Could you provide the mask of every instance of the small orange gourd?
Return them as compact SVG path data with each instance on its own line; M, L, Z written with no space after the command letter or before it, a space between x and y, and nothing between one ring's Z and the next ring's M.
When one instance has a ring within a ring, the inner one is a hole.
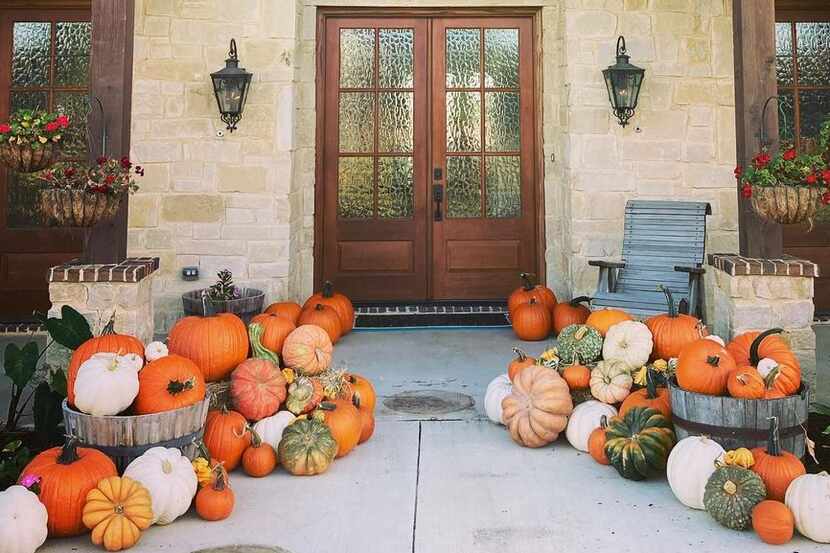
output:
M195 499L195 508L197 513L202 519L210 521L217 521L225 519L232 513L235 505L235 498L234 493L226 481L226 476L221 470L217 469L215 479L212 485L201 487L197 493Z
M604 465L609 465L610 462L605 452L607 417L606 415L602 415L600 421L600 426L594 429L589 436L588 441L588 451L592 458L598 463Z
M521 370L525 368L536 364L536 359L527 355L524 351L517 347L513 347L513 351L516 356L508 365L508 376L511 382Z
M779 501L784 501L787 489L792 481L799 476L806 474L805 466L798 457L787 451L782 450L780 446L779 427L778 417L769 417L770 422L768 443L766 449L758 447L751 450L755 461L750 470L756 473L762 479L767 490L767 498Z

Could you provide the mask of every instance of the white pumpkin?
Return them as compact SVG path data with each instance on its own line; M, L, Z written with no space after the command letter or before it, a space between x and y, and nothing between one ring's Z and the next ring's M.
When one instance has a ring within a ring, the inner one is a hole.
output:
M493 379L488 385L485 393L484 404L485 413L490 420L497 424L504 424L502 417L502 400L508 395L512 393L512 383L507 374L502 374Z
M703 501L706 484L715 469L715 461L725 453L724 449L716 442L704 436L689 436L679 441L672 450L668 458L666 471L669 485L676 498L683 504L688 507L701 510L705 509Z
M591 393L595 398L602 402L610 404L621 402L630 394L630 390L633 384L633 380L628 366L624 361L616 359L600 361L597 365L591 372L591 376L589 382Z
M34 553L45 541L47 537L47 521L48 517L46 509L35 494L24 487L19 485L13 485L4 491L0 492L0 553Z
M830 543L830 475L825 471L818 474L808 474L802 475L793 480L787 489L785 497L785 504L792 511L798 531L807 538L820 543Z
M144 357L148 363L159 359L165 357L169 355L168 347L162 342L158 341L155 341L148 344L145 348L145 353Z
M759 360L757 365L757 369L761 376L766 379L772 371L778 368L778 362L771 358L763 358Z
M143 364L141 357L135 354L119 355L112 353L96 353L80 366L74 385L75 405L81 411L88 414L98 416L116 415L129 407L139 392L138 372Z
M651 332L644 323L637 321L623 321L610 327L606 334L602 350L603 360L620 360L626 363L630 369L637 369L647 363L653 348L653 341Z
M180 450L175 448L153 447L129 464L123 474L141 483L150 493L154 518L153 524L168 525L188 510L198 487L197 477L189 459L181 454Z
M720 337L716 335L712 334L703 337L705 338L719 344L722 347L726 347L725 341Z
M255 423L253 428L260 437L262 441L272 446L276 451L282 438L283 430L297 419L295 415L289 411L285 410L278 412L272 416L266 417Z
M610 418L618 414L617 409L612 406L602 402L594 400L588 400L578 405L573 411L569 418L566 430L566 437L569 443L576 449L584 452L588 452L588 440L592 431L600 426L600 423L603 416Z

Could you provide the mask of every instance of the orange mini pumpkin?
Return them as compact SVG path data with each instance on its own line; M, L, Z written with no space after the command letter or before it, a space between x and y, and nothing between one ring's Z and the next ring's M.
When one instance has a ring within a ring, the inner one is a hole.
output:
M542 304L534 297L527 303L519 305L512 311L511 318L513 330L518 338L525 341L537 341L544 340L550 334L551 326L551 315L549 309Z
M766 385L764 380L755 368L747 366L737 368L729 372L727 380L727 389L731 397L742 399L760 399L764 397L766 390Z
M139 372L139 391L133 405L134 412L140 415L164 412L196 404L204 400L206 392L205 381L199 368L190 360L179 355L171 354L149 363Z
M322 402L318 408L324 413L324 421L338 445L337 458L347 455L359 442L362 431L362 420L357 408L351 402L344 400L336 400L329 402Z
M552 325L553 333L557 335L566 327L572 324L584 324L587 319L590 315L590 309L582 303L589 303L592 298L585 296L581 296L573 299L569 302L562 302L555 305L552 310Z
M508 312L512 315L515 309L521 305L530 303L531 299L535 299L551 311L557 303L555 295L550 289L540 284L534 284L532 277L536 276L531 273L520 273L520 278L522 281L522 286L514 290L508 297Z
M762 479L767 489L767 498L779 501L784 501L787 489L792 481L799 476L806 474L805 466L797 456L780 448L779 426L778 417L770 417L769 437L766 449L758 447L751 449L752 454L755 461L750 469Z
M646 387L635 391L628 395L623 401L620 407L619 416L624 417L628 411L636 407L641 407L654 409L658 411L670 421L672 417L671 401L668 389L662 386L658 387L655 382L652 368L646 368Z
M278 354L281 353L284 342L287 336L296 328L296 324L288 317L272 313L263 313L253 317L250 324L257 323L263 326L263 332L260 340L262 345L269 350Z
M739 366L749 365L758 369L762 377L766 378L774 365L778 372L771 386L782 393L781 397L797 393L801 386L801 369L799 361L785 341L776 335L784 331L776 327L761 333L755 332L748 332L735 337L726 347ZM771 359L771 364L763 363L764 359Z
M249 346L247 328L239 317L231 313L222 313L204 317L190 316L180 319L169 332L168 345L170 353L181 355L195 362L208 383L226 378L236 366L247 358Z
M270 444L263 442L260 436L252 427L247 428L251 434L252 441L250 446L244 452L242 458L242 466L245 473L250 476L258 478L266 476L274 470L277 464L277 457L276 452Z
M334 308L328 305L318 303L304 309L299 319L299 325L314 325L323 329L328 335L332 343L335 344L339 341L342 333L341 328L341 320Z
M296 326L303 308L298 303L292 302L278 302L270 304L263 313L281 316L288 319Z
M589 388L590 382L591 370L582 364L574 363L565 367L562 372L562 375L571 390L580 390Z
M228 484L224 473L220 470L216 472L216 477L212 485L201 487L196 494L194 503L197 514L204 520L215 521L226 519L233 511L235 504L235 498L234 493Z
M374 414L370 411L363 410L359 408L358 410L361 418L361 431L358 443L361 444L369 440L373 435L375 428L375 419Z
M338 316L340 321L340 334L345 335L352 331L354 324L354 310L353 305L347 296L334 291L334 287L332 281L325 281L322 291L311 296L304 304L303 309L305 310L320 304L326 305L334 309Z
M527 355L524 351L517 347L513 347L513 351L516 356L508 365L508 376L511 382L521 370L525 368L536 364L536 359Z
M234 470L240 463L243 454L251 442L251 437L245 417L237 412L224 408L220 410L212 410L208 413L205 425L203 441L212 458L224 464L224 468L229 472Z
M588 440L588 449L590 456L598 463L604 465L609 465L610 463L605 451L607 419L607 415L602 415L600 421L600 426L594 429L590 434Z
M676 374L677 382L682 389L693 392L710 395L723 395L727 389L727 381L729 373L736 368L735 361L726 349L711 339L702 338L688 344L682 349L677 362Z
M634 320L629 314L622 310L610 308L597 310L592 312L586 320L585 324L595 329L604 337L610 327L620 322Z
M665 359L676 358L684 346L707 335L705 328L700 320L687 314L678 313L670 289L661 285L660 289L665 293L668 308L667 313L650 317L644 322L652 333L653 343L651 359Z
M752 527L762 541L768 544L777 545L788 543L793 538L795 522L793 514L785 504L778 501L768 499L760 502L752 509Z

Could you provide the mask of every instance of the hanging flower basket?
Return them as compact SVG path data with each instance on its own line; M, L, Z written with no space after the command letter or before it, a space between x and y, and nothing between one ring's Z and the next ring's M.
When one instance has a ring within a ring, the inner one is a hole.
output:
M19 144L3 143L0 147L0 159L5 167L14 171L21 173L31 173L43 170L51 166L57 158L59 151L55 143L49 143L38 147L34 147L29 143Z
M46 225L64 227L92 227L100 222L112 219L118 211L124 194L116 195L106 194L82 190L62 189L46 189L40 191L39 211Z
M808 231L812 230L816 213L822 197L822 189L816 186L794 186L781 184L773 186L758 186L753 189L751 199L752 208L764 220L781 224L791 224L806 223Z

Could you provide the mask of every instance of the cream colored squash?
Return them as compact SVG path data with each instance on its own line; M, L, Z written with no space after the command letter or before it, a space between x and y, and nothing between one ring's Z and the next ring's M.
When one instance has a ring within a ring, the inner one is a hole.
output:
M266 417L255 423L253 428L263 442L267 443L273 447L276 452L282 437L284 429L296 420L296 416L289 411L285 410L278 412L271 416Z
M485 393L484 404L485 413L490 420L497 424L504 424L502 417L502 400L512 393L513 386L507 374L496 376L488 385Z
M19 485L13 485L4 491L0 492L0 553L33 553L45 542L47 535L47 512L45 507L34 493Z
M591 372L590 387L593 397L605 403L611 404L621 402L630 394L630 390L633 384L633 380L628 366L624 361L616 359L600 361L597 365Z
M723 448L716 442L704 436L689 436L679 441L674 447L668 457L666 472L669 485L676 498L686 506L694 509L705 510L703 498L707 481L715 469L715 460L721 458L725 453Z
M653 341L651 332L644 323L637 321L623 321L610 327L604 340L602 353L605 360L621 360L631 369L636 369L647 363L653 348Z
M771 358L763 358L759 360L757 365L757 369L761 376L766 379L773 370L778 368L778 362Z
M80 366L74 385L75 405L82 412L97 416L116 415L129 407L139 392L138 372L144 363L137 354L118 355L114 353L96 353Z
M145 348L145 358L148 363L159 359L165 357L169 354L168 348L163 342L155 341L148 344Z
M153 524L168 525L188 510L198 487L197 476L189 459L181 454L180 450L173 448L155 447L148 450L129 464L123 475L139 482L149 490L152 501Z
M820 543L830 543L830 475L825 471L818 474L806 474L798 477L790 483L785 496L785 504L792 511L798 531L807 538Z
M566 438L571 445L576 449L584 452L588 452L588 439L592 431L599 427L602 417L605 416L609 419L618 414L617 409L610 405L596 400L588 400L576 406L569 419L566 431Z
M720 337L716 335L712 334L703 337L706 339L711 340L717 343L723 347L726 347L725 341Z

